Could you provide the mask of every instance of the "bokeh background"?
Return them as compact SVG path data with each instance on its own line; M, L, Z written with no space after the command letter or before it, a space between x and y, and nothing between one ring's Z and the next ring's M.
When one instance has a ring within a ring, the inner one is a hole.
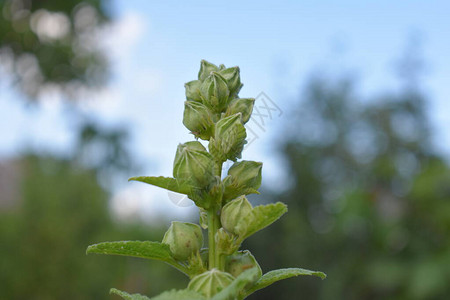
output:
M253 295L249 299L448 299L450 292L450 64L450 4L446 1L261 1L257 2L80 0L0 0L0 299L114 299L107 294L110 287L153 296L171 287L183 288L188 280L163 263L118 257L85 256L86 245L109 240L160 240L171 220L197 221L198 213L190 201L156 188L126 181L132 175L170 175L177 144L193 138L182 124L184 83L195 79L201 59L241 67L242 97L257 97L254 116L247 126L250 141L242 158L264 162L262 194L250 199L254 204L282 201L289 205L289 213L272 226L249 239L244 246L252 251L264 270L294 266L327 272L328 279L296 278L283 281Z

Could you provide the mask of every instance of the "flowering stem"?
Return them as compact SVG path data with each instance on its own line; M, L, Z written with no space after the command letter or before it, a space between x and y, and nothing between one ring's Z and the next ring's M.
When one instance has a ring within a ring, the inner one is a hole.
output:
M217 212L215 208L214 208L208 211L208 229L209 251L209 269L212 269L217 267L216 260L216 247L215 236L219 226L219 218L217 214Z
M209 269L216 268L222 269L223 267L220 263L219 253L216 248L216 244L215 237L218 230L220 226L220 217L218 213L221 209L221 201L217 201L219 206L213 206L208 212L208 231L209 253ZM215 167L215 175L221 178L222 168L222 162L216 162ZM221 200L220 198L216 200Z

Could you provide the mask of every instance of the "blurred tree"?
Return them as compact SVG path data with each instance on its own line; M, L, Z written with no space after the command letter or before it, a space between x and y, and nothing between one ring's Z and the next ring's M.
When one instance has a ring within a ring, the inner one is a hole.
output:
M186 284L186 278L175 270L161 263L150 261L146 263L123 257L85 256L87 245L102 241L130 239L139 240L161 240L165 229L153 226L150 228L138 220L131 222L118 224L113 220L108 207L109 194L104 185L100 185L99 178L109 177L128 168L124 163L129 158L127 149L123 145L126 135L123 131L105 131L92 123L81 129L76 155L77 159L67 159L31 154L19 158L7 168L0 164L0 184L2 191L0 198L0 257L0 299L110 299L107 292L111 287L151 294L155 294L174 286L181 288ZM96 156L95 164L85 158ZM15 193L7 193L10 188L17 190ZM112 164L109 159L119 163Z
M0 63L13 78L13 82L31 99L35 99L45 87L57 87L68 96L75 96L77 91L84 87L94 87L105 83L107 62L98 46L99 28L110 20L110 13L107 8L109 0L67 0L63 1L55 0L2 0L0 4Z
M253 299L447 299L450 292L448 281L450 277L450 187L450 167L431 151L429 123L426 114L426 100L417 85L411 85L408 79L402 92L382 96L366 102L356 101L353 82L347 79L333 84L321 77L314 77L307 86L305 95L297 110L286 125L289 133L281 149L290 175L290 184L287 191L267 197L289 203L289 213L283 220L260 234L247 245L266 269L295 264L311 269L324 270L329 276L323 283L307 279L282 282L268 289L266 293L256 294ZM281 248L284 255L273 257L270 253ZM408 72L409 79L415 79L414 73Z

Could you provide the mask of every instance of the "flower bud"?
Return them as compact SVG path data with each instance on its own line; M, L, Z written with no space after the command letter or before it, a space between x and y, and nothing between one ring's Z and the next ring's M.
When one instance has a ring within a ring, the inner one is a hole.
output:
M217 122L215 128L214 137L210 139L209 148L210 152L217 158L225 162L228 159L235 161L236 159L241 157L241 153L246 142L245 140L246 136L246 131L241 119L241 113L236 114L222 119Z
M209 140L212 134L212 130L214 125L209 110L202 103L198 102L190 101L186 101L183 119L183 124L198 138L205 140Z
M196 276L190 281L188 285L188 289L192 290L199 293L203 295L208 299L209 299L232 283L234 278L231 274L217 270L218 269L213 269Z
M219 71L219 68L215 65L205 60L202 60L201 63L200 70L198 74L198 78L200 81L204 81L213 71Z
M224 203L225 202L235 198L240 195L245 195L253 193L257 193L257 189L260 187L262 179L261 175L262 169L262 163L253 161L241 161L233 164L233 165L228 171L228 176L223 180L225 188L223 196Z
M176 179L186 180L190 184L199 188L203 188L209 185L214 179L214 162L211 156L200 142L196 141L193 141L178 145L177 151L174 162L173 175Z
M227 68L219 71L219 75L220 73L225 79L230 92L230 97L233 98L237 97L238 94L243 85L240 80L240 71L239 67L230 67L232 68Z
M201 97L200 88L202 84L203 83L199 80L195 80L193 81L192 81L185 83L185 89L186 99L189 100L194 101L201 102Z
M225 270L233 276L236 277L240 275L243 272L249 269L256 267L258 271L258 278L262 277L262 271L259 265L253 255L247 250L239 251L232 255L226 258L226 263Z
M226 229L227 231L236 235L239 235L243 233L242 231L246 229L245 224L241 224L243 221L244 217L251 213L252 209L252 206L245 196L241 196L226 204L222 209L221 216L221 221L222 227Z
M254 98L236 98L231 101L225 113L225 117L227 117L233 115L237 113L242 113L242 121L244 124L248 122L251 116L255 100Z
M206 78L202 85L200 89L203 102L206 106L211 108L216 112L220 112L224 111L227 106L230 92L228 88L226 80L219 74L213 71L210 76Z
M203 244L203 238L202 231L199 225L191 223L187 223L174 221L169 228L165 234L161 243L168 244L172 253L174 258L181 261L186 260L191 256L194 252L199 251Z

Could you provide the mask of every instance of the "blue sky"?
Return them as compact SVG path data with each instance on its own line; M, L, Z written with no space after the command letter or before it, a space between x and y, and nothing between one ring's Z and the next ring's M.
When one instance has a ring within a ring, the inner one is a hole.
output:
M112 61L113 72L109 86L93 95L78 107L87 115L108 126L127 124L132 130L132 147L136 156L143 164L143 173L150 175L170 175L173 158L177 144L192 139L181 123L184 97L184 83L196 78L201 58L230 66L239 65L244 86L240 97L254 97L263 91L280 107L284 114L269 121L245 153L243 158L264 161L265 181L277 185L283 182L283 171L278 159L271 149L273 136L282 134L282 125L294 102L298 99L302 85L311 73L319 69L334 75L352 73L358 78L359 93L363 96L399 86L394 73L393 63L403 52L411 35L418 36L421 43L419 51L428 64L424 78L424 87L431 100L429 112L433 119L436 132L436 147L450 154L450 107L448 100L450 93L450 17L450 1L220 1L136 1L114 0L111 7L116 20L104 35L103 42ZM42 107L29 110L17 100L19 96L6 80L1 80L0 88L0 157L12 157L24 146L63 154L69 149L73 138L71 131L73 123L67 121L61 113L64 109L56 92L45 95ZM149 213L161 210L157 203L167 202L167 196L151 187L140 188L126 183L118 187L115 198L117 203L127 203L130 213L142 207ZM175 207L176 212L185 215L187 209Z

